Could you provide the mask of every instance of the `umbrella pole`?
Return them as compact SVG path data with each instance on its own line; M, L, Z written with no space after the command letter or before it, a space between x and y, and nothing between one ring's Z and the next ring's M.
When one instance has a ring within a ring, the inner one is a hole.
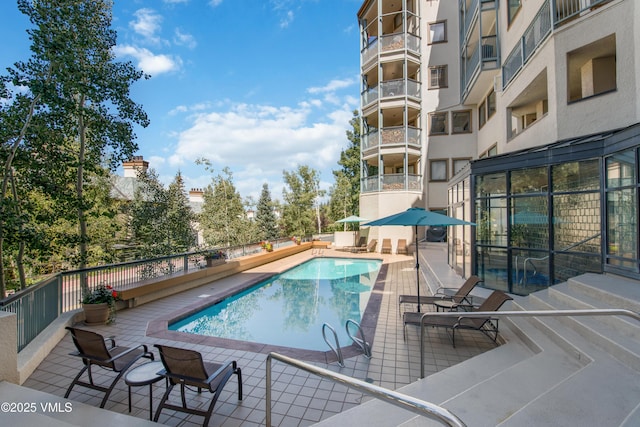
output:
M417 307L417 311L420 312L420 299L419 278L420 277L419 270L419 264L418 243L418 233L417 224L415 227L415 241L416 251L415 249L416 255L416 273L417 295L418 303Z

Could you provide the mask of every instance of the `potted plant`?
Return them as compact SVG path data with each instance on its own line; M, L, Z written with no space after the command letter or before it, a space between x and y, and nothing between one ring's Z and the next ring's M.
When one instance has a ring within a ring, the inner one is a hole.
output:
M207 267L212 267L218 265L224 264L226 259L226 253L221 250L215 250L208 252L205 256L205 258Z
M300 245L301 243L301 238L296 236L292 237L291 239L296 245Z
M116 310L115 303L120 299L117 291L108 285L100 284L96 288L85 293L82 300L83 309L85 314L85 324L90 325L109 324L115 321Z
M267 241L262 241L261 244L262 248L266 250L267 252L271 252L273 251L273 247L272 243L271 243Z

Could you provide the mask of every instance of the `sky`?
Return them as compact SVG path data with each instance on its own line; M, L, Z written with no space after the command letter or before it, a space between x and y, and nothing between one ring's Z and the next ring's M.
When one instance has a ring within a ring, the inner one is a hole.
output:
M328 190L334 182L331 170L338 170L339 153L349 145L346 135L353 111L359 109L359 52L357 12L363 0L115 0L112 26L119 36L114 51L117 61L130 61L139 69L150 75L150 79L137 81L131 89L131 98L143 106L151 122L147 128L136 127L138 152L159 175L162 182L168 185L179 171L184 179L186 189L204 187L211 182L212 174L194 160L203 157L211 161L214 176L227 167L232 171L234 183L243 198L250 196L257 202L264 183L268 183L272 198L282 200L283 170L293 171L300 165L308 165L320 172L321 188ZM0 48L0 73L6 74L6 68L29 58L28 19L20 13L14 0L2 0L0 4L0 40L5 41Z

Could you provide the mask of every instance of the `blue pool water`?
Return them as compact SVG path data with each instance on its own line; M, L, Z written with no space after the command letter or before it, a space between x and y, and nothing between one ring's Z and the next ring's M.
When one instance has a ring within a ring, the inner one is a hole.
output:
M328 347L322 337L322 325L327 322L336 330L341 346L352 344L345 332L345 322L350 319L360 322L368 301L381 265L381 260L328 258L316 258L299 265L285 272L270 278L244 291L168 326L170 330L217 337L312 350L327 351Z

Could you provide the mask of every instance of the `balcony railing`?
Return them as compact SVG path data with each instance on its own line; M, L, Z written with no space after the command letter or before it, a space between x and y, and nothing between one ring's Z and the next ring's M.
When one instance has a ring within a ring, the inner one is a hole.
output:
M377 55L378 51L378 39L374 38L362 52L361 56L362 58L362 63L363 65L367 63Z
M361 103L362 101L362 106L365 106L371 103L376 101L378 98L378 88L377 86L375 87L369 88L363 92L361 96L362 98Z
M385 191L421 191L421 175L407 174L386 174L379 176L373 176L362 178L361 183L361 193Z
M379 139L380 135L379 130L375 129L362 136L362 141L361 139L362 147L362 151L365 152L371 149L378 147L380 143Z
M409 145L420 148L420 129L411 127L398 126L400 127L387 127L382 129L381 134L381 144L384 145Z
M398 96L405 96L405 95L416 98L420 98L421 83L410 79L405 80L403 79L399 79L395 80L391 80L380 83L381 91L381 96L382 98Z
M552 32L554 28L560 26L566 22L578 16L588 13L590 9L598 5L606 3L612 0L546 0L542 6L534 19L523 35L519 42L505 60L502 66L502 85L504 89L508 85L527 62L533 54Z
M380 37L380 46L382 52L387 52L401 50L405 49L412 52L417 53L419 52L419 37L409 33L395 33Z
M462 27L460 32L461 40L465 40L465 37L470 27L472 20L476 13L478 8L478 0L472 0L468 8L464 12L464 26ZM466 0L461 0L462 4Z

